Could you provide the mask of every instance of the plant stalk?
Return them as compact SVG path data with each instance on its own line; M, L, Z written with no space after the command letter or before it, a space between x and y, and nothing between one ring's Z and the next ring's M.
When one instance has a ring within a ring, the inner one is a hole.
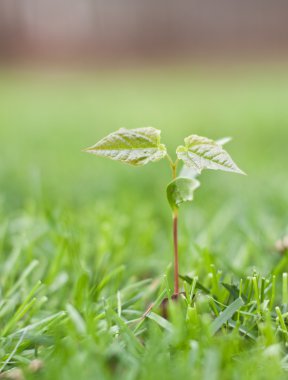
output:
M173 180L176 179L177 175L176 170L177 166L176 168L176 164L172 164L174 165L171 165L172 172L172 176Z
M174 295L178 295L179 293L179 272L178 253L178 211L177 209L173 211L173 236L174 256Z
M178 295L179 293L179 272L178 251L178 210L176 207L173 211L173 237L174 257L174 295ZM174 180L177 176L177 160L176 162L171 164L172 174Z

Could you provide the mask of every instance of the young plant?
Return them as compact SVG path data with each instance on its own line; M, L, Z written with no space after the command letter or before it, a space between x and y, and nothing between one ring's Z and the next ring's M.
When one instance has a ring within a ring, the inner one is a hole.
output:
M160 143L160 137L161 131L151 127L144 127L130 130L123 128L106 136L92 147L85 149L86 152L135 166L142 166L166 157L172 170L172 180L167 187L167 198L172 210L173 222L174 269L174 296L178 297L179 291L179 275L178 252L178 214L179 206L185 202L189 202L193 200L194 191L200 186L200 183L195 177L201 173L203 169L212 169L244 174L233 161L229 154L223 149L223 145L231 140L227 138L216 141L196 135L191 135L184 139L185 146L179 146L176 150L177 158L175 163L167 152L166 146ZM177 168L179 161L183 161L183 167L177 177Z

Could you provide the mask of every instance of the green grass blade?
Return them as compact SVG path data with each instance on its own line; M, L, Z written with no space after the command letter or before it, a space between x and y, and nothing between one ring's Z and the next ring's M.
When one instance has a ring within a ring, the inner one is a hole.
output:
M236 311L237 311L244 305L244 301L240 297L233 302L215 319L211 325L211 331L212 335L213 335L234 315Z

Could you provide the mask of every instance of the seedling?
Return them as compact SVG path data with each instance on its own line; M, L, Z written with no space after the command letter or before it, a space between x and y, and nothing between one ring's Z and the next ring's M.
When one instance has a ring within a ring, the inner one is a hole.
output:
M160 137L161 131L151 127L147 127L129 130L122 128L117 131L112 133L105 137L93 146L85 150L86 152L118 161L134 166L142 166L147 164L164 158L168 159L172 172L172 180L167 187L167 198L172 210L173 222L174 269L174 296L178 297L179 291L179 275L178 252L178 214L179 206L185 202L189 202L193 200L194 191L200 186L200 182L195 178L205 169L219 170L237 173L244 174L233 161L229 154L223 149L223 145L231 140L227 138L215 141L208 138L195 135L191 135L184 139L185 146L178 146L176 150L177 158L175 163L167 152L166 146L160 143ZM177 168L180 160L184 163L178 177L177 174Z

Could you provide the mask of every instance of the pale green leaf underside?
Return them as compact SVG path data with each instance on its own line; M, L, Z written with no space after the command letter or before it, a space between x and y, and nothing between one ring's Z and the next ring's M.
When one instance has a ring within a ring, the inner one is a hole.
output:
M170 205L172 209L176 209L180 206L179 205L185 202L193 201L194 191L200 186L200 182L195 179L180 177L178 177L171 182L170 182L168 186L167 187L167 198Z
M217 144L222 146L230 142L232 139L231 137L225 137L218 139L215 141Z
M165 145L160 144L160 137L161 131L151 127L146 127L144 128L140 128L128 130L129 129L122 128L117 131L112 133L105 137L93 146L85 150L86 152L94 154L98 156L105 157L118 161L120 161L135 166L142 166L150 162L157 161L165 157L167 153Z
M209 169L226 171L244 174L238 166L234 162L230 156L222 147L221 143L217 143L217 142L207 138L196 135L191 135L184 139L185 146L179 146L176 151L178 159L183 160L185 165L194 168L199 175L203 169Z
M198 175L199 174L195 168L187 166L188 165L183 164L183 168L182 166L181 170L179 174L179 177L183 177L193 179L195 179Z

